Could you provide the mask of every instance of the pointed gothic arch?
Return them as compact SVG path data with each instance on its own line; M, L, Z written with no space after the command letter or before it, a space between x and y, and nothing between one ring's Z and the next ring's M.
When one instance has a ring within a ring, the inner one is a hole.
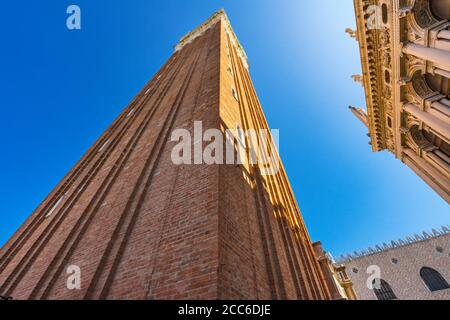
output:
M374 292L378 300L397 300L397 297L389 283L382 279L378 279L380 280L380 287L378 288L374 287ZM375 285L375 279L371 284Z
M441 290L450 289L450 285L448 283L440 273L434 269L429 267L423 267L420 271L420 275L424 282L431 292L439 291Z

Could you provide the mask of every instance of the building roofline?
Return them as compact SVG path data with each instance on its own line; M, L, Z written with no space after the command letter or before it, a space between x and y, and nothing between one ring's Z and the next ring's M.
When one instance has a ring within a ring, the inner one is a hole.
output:
M371 140L372 151L377 152L386 149L382 118L383 120L383 109L380 105L380 95L383 95L379 91L381 81L376 75L378 72L376 65L380 59L379 45L378 40L378 33L381 31L377 29L369 29L367 26L367 17L362 0L354 0L354 6L357 30L356 31L356 38L358 42L360 55L361 67L363 74L363 79L362 83L365 91L366 106L368 117L368 127ZM374 0L374 4L377 2Z
M377 245L374 248L370 247L367 249L359 252L355 251L351 254L341 255L339 259L335 263L343 264L363 258L374 255L386 252L395 249L427 241L445 236L450 235L450 226L442 226L439 230L433 229L429 232L422 232L422 234L415 234L399 240L395 241L391 241L389 244L385 243Z

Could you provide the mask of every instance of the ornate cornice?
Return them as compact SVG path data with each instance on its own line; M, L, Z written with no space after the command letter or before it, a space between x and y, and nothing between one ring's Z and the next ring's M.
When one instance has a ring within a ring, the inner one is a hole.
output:
M370 6L378 6L378 0L354 0L356 21L357 21L357 37L359 42L361 62L363 73L363 83L365 91L368 118L369 132L373 151L380 151L386 149L385 128L385 121L383 99L391 95L390 87L385 87L383 83L382 66L387 64L390 65L390 53L385 51L390 49L389 45L390 39L389 34L386 30L375 28L370 30L367 26L367 21L370 17L367 13Z
M225 29L229 35L232 43L235 47L246 68L249 68L248 58L233 29L230 21L224 9L221 9L215 13L207 20L199 26L190 32L180 39L179 43L175 47L175 52L180 50L186 45L190 43L201 35L221 20L224 25Z

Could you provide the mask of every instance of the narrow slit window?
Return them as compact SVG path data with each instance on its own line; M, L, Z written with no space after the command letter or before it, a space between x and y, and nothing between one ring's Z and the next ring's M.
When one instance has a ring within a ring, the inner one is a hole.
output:
M237 100L235 101L239 101L239 99L236 91L233 87L232 90L233 97Z
M385 25L388 23L388 8L386 4L383 4L382 7L382 20Z
M229 65L227 69L230 74L233 75L234 75L231 65Z

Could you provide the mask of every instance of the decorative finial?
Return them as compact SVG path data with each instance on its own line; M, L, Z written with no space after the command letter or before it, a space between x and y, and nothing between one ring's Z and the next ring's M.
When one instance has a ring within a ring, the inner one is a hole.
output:
M357 32L351 28L347 28L345 31L346 33L350 35L351 38L355 38L358 42L358 39Z
M367 113L364 109L360 108L356 108L352 106L349 106L350 111L367 127L368 127L368 118Z
M357 83L363 84L363 75L356 74L351 76L353 80Z

